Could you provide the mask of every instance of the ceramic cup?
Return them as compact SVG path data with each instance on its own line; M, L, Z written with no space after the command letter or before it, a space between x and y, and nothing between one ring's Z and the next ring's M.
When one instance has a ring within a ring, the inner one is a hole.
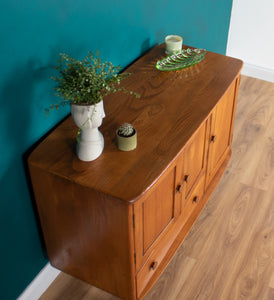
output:
M183 41L182 37L181 37L177 35L169 35L165 37L165 50L166 54L171 55L181 51L182 49L182 45Z

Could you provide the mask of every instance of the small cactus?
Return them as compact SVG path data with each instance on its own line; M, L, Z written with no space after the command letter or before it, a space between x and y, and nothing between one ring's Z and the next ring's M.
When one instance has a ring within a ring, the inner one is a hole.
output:
M118 130L118 134L121 136L127 137L132 136L135 130L133 126L132 125L128 123L124 123L123 126L122 124Z

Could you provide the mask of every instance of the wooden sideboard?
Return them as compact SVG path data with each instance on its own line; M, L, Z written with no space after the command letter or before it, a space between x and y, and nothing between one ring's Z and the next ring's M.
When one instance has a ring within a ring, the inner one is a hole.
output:
M231 155L231 145L238 89L242 62L236 59L209 52L201 63L186 69L172 72L161 72L154 67L157 60L164 57L164 45L160 45L138 60L126 70L133 74L124 81L124 86L141 94L141 100L129 95L117 94L108 96L104 100L106 116L100 129L104 136L105 146L103 154L93 162L81 162L75 154L77 128L70 116L43 140L30 156L28 162L35 196L48 254L51 264L61 270L124 299L141 299L148 291L159 277L184 239L208 200L223 173ZM119 151L115 144L115 130L124 122L131 122L138 131L138 145L136 150L128 152Z

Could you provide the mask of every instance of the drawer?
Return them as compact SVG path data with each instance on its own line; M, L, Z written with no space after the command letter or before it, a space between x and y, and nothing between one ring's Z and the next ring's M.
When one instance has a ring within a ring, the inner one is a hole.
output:
M182 217L185 221L189 218L191 214L199 204L199 202L203 196L205 183L205 177L203 174L203 177L201 177L198 183L191 192L189 196L188 196L186 200L183 200L182 207Z
M139 298L142 292L150 280L158 269L163 263L168 263L165 261L165 257L176 237L174 234L171 238L170 235L172 232L171 233L166 235L152 252L151 254L143 266L138 273L136 277L137 293L137 297Z

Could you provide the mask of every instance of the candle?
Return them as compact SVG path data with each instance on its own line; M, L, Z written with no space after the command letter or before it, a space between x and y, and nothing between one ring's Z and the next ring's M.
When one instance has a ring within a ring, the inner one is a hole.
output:
M165 40L166 54L170 55L181 51L182 49L182 44L183 40L182 37L181 37L177 35L169 35L165 37Z

